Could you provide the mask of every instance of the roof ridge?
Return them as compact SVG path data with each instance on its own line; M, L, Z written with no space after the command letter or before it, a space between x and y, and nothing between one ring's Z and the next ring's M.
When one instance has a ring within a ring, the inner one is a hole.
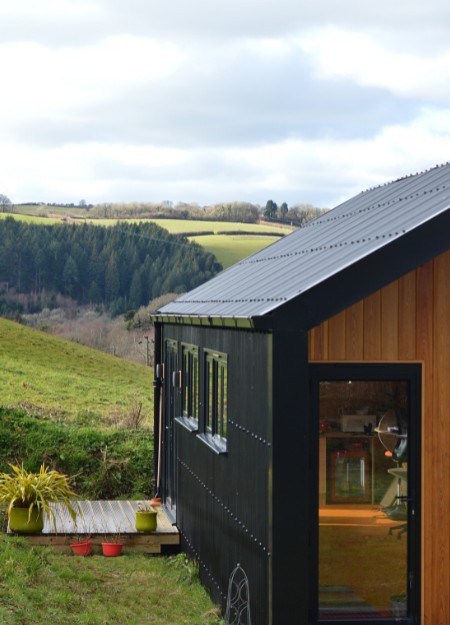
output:
M392 180L381 184L380 185L376 185L360 192L360 194L364 194L374 190L379 189L403 180L417 176L419 176L444 167L450 165L450 161L436 165L415 173L411 173Z
M305 224L296 231L299 231L305 228L310 228L324 223L348 218L361 213L367 212L373 209L396 204L406 200L442 190L442 189L446 189L446 185L442 184L441 186L419 192L412 193L383 202L376 202L363 208L347 212L334 216L328 216L334 211L332 210L322 216ZM374 187L372 190L386 186L393 183L386 183L386 185L381 185L378 187ZM364 191L359 194L367 193L369 191ZM407 176L400 179L399 180L407 179Z

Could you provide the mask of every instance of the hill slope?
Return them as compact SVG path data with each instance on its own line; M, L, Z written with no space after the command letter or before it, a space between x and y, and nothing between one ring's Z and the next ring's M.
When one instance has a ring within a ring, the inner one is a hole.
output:
M4 319L0 318L0 405L6 407L20 407L49 418L73 421L80 423L106 425L135 417L142 403L142 414L147 425L151 423L152 405L152 369L123 359L64 340Z

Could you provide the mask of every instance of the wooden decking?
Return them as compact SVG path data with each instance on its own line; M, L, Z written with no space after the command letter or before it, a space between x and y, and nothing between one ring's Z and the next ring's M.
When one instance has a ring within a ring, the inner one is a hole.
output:
M41 534L25 536L32 545L49 546L61 550L70 551L70 543L90 537L94 548L102 542L116 541L121 542L125 545L125 549L130 548L149 553L161 553L165 547L180 545L179 533L176 527L171 524L162 507L157 507L157 528L155 532L148 533L138 532L135 527L135 513L138 508L140 501L80 501L74 502L74 507L78 507L78 513L75 521L72 520L65 507L57 504L52 505L55 515L56 525L47 515L44 520L44 528Z

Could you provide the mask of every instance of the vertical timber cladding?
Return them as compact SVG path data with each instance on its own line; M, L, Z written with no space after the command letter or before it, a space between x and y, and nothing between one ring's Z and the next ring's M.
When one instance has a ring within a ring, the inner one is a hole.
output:
M271 391L269 358L270 354L270 334L261 332L187 325L164 325L164 340L177 339L181 351L182 343L199 346L200 409L199 432L204 414L204 372L203 349L216 350L228 356L228 407L227 452L218 454L193 432L177 422L175 427L177 466L177 525L181 533L183 547L199 562L201 578L215 601L225 606L230 574L239 563L249 579L252 622L264 625L268 624L269 602L270 534L269 471L271 464L272 448L269 398Z
M450 421L449 417L450 389L450 252L446 252L313 329L309 334L309 361L382 361L399 362L418 361L423 363L422 452L422 625L447 625L450 621L450 533L447 525L442 528L442 519L450 519L450 492L447 486L450 473Z

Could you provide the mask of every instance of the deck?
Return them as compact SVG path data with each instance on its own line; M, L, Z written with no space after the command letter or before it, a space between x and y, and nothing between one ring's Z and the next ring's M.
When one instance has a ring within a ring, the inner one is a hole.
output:
M117 541L123 543L125 547L148 553L161 553L166 548L179 545L180 539L178 530L169 520L162 507L157 507L157 528L155 532L145 533L137 531L135 527L135 513L138 508L140 501L125 501L121 500L105 501L76 501L73 505L78 507L78 513L74 522L65 507L59 504L51 504L55 514L56 526L48 516L44 516L44 528L42 533L35 535L27 534L26 538L30 544L55 548L61 551L70 551L70 543L90 537L94 547L102 542Z

